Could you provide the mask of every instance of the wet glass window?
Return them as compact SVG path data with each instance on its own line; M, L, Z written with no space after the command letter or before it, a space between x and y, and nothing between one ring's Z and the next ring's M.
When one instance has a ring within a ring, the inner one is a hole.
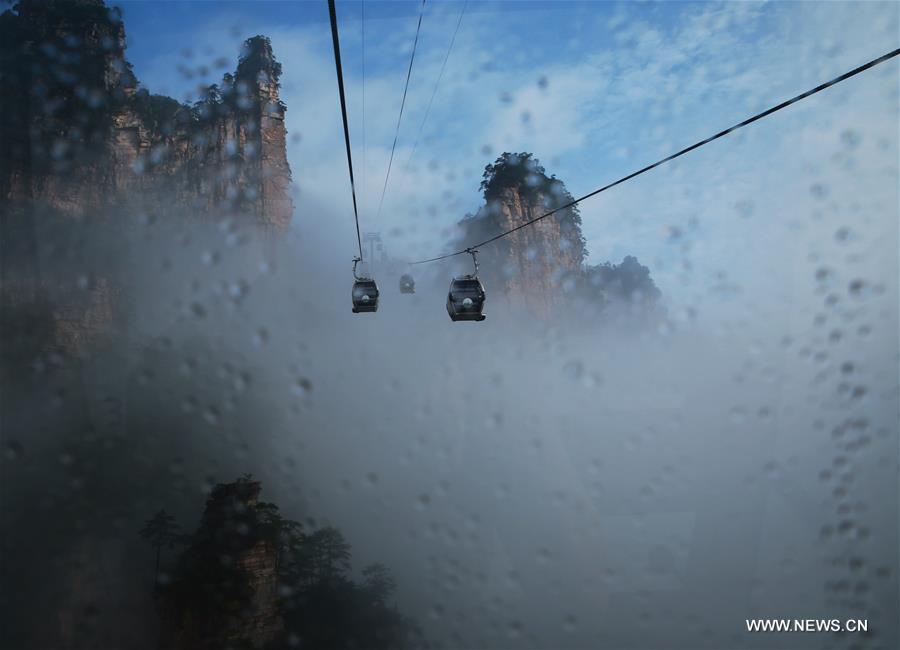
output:
M133 0L0 0L0 649L5 650L387 649L501 650L895 650L900 647L900 381L900 90L900 4L893 2L750 3L259 0L152 2Z

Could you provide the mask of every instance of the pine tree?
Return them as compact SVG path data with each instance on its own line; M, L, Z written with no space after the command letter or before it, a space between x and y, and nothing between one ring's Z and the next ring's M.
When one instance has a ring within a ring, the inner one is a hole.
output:
M162 547L171 547L181 539L180 532L180 527L173 516L169 515L165 510L161 509L150 519L145 522L145 526L139 532L140 536L151 544L156 549L155 574L155 582L158 584L161 553Z

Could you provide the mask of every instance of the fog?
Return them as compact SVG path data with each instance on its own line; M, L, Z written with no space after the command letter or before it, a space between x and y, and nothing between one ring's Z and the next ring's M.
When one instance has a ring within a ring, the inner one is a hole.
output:
M59 279L63 296L109 276L120 288L127 315L76 360L30 364L4 414L6 508L18 528L6 540L11 573L31 586L5 612L46 604L64 620L89 600L99 610L93 639L120 639L119 626L153 626L147 583L152 562L134 531L161 506L192 529L211 485L249 472L263 482L264 495L294 519L339 526L354 549L354 567L384 561L398 579L397 606L420 622L428 639L446 648L665 648L786 647L777 635L746 635L744 618L868 618L872 647L891 647L897 636L897 277L875 264L863 285L852 284L854 257L834 259L823 274L815 258L769 267L770 281L791 286L796 301L788 304L746 291L734 296L710 286L688 316L676 305L664 323L632 330L562 312L548 320L529 314L489 290L485 323L450 323L443 305L452 264L416 267L417 294L405 297L396 289L397 274L374 265L383 298L376 314L350 314L349 216L300 201L295 228L282 240L260 235L237 220L183 225L149 214L121 215L120 223L78 224L37 232L43 277ZM887 210L860 231L866 243L887 249L897 240L896 217ZM33 645L50 633L19 621L12 627ZM815 635L798 635L790 647L821 647ZM830 247L832 237L812 229L809 245ZM51 553L49 569L21 569L41 562Z

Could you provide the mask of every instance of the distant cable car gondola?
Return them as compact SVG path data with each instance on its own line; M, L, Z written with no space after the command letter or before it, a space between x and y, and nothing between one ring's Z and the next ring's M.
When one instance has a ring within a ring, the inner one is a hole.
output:
M415 282L413 277L409 274L403 274L400 278L399 287L400 285L400 292L403 294L415 294Z
M451 282L447 300L447 311L452 321L466 320L471 321L483 321L487 317L482 314L486 297L484 288L478 277L478 271L477 250L468 249L467 251L472 255L475 269L473 274L453 278Z
M376 312L378 307L378 301L379 293L375 280L370 278L357 276L357 264L362 260L358 257L354 257L353 272L355 280L352 290L352 313L372 312Z

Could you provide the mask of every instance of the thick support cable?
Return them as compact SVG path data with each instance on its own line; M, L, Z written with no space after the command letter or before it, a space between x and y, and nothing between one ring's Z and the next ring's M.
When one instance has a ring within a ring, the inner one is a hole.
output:
M355 186L347 112L341 61L337 22L336 15L335 0L328 0L336 70L342 115L349 174L350 179L359 255L360 261L363 258Z
M365 101L366 91L366 68L365 64L366 60L365 47L365 4L366 0L360 0L361 10L361 46L362 88L362 110L361 114L363 138L363 161L361 191L362 201L364 203L367 193L367 148L366 125L365 115L366 115Z

